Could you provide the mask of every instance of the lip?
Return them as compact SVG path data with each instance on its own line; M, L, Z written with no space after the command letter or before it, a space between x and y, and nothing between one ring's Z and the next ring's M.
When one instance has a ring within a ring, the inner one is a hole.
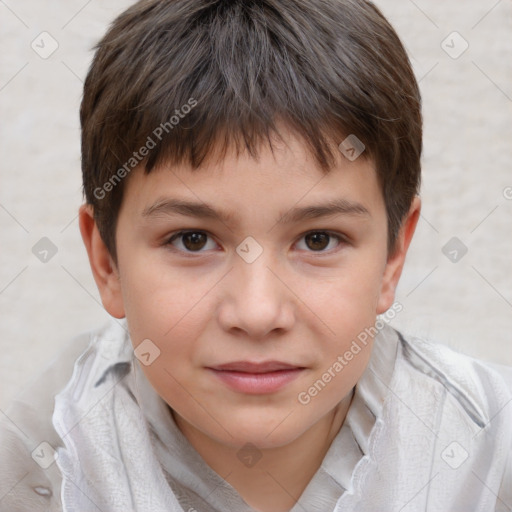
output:
M275 360L271 360L260 362L242 361L236 361L214 366L208 368L221 371L231 371L251 373L256 374L265 373L283 370L288 370L300 368L299 366Z
M275 392L282 388L299 376L305 368L278 361L255 362L243 361L237 361L206 368L211 372L228 386L236 391L248 394L266 394Z

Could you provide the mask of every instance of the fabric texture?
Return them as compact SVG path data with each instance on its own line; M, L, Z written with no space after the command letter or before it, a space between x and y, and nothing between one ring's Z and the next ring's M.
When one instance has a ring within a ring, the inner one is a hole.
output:
M315 474L291 512L374 512L377 503L380 511L503 512L512 510L512 368L490 365L455 352L446 347L417 339L407 339L387 325L377 335L369 364L355 388L353 400L344 423ZM134 353L124 321L111 321L106 327L80 337L72 351L46 372L46 387L37 381L17 406L7 411L11 420L0 424L0 511L129 512L204 512L253 512L236 491L205 463L176 426L170 409L148 382ZM41 441L47 441L59 454L55 463L44 469L35 463Z

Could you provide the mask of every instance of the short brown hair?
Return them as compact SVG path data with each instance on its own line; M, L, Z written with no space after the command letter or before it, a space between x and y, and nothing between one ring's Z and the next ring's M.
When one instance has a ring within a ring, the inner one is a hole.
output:
M348 135L355 135L366 147L365 156L373 159L386 206L388 219L388 249L392 250L402 221L419 189L422 142L421 97L407 54L396 33L378 9L370 2L358 0L141 0L117 17L99 44L85 82L80 114L82 129L82 167L84 194L87 202L92 205L100 233L113 258L117 262L115 239L116 223L123 195L124 178L140 159L148 174L157 164L188 162L194 170L218 147L223 153L229 146L256 156L261 143L267 141L271 148L270 134L278 135L277 124L281 122L303 139L325 173L334 165L334 149Z

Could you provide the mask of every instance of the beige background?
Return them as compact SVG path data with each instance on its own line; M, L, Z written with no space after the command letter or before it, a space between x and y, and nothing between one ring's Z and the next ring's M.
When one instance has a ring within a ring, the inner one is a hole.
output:
M434 339L480 358L512 365L511 333L512 316L512 2L504 0L459 1L385 0L376 2L393 23L411 55L424 98L425 144L423 163L423 214L397 295L404 308L393 323L405 331ZM113 17L132 2L124 0L82 1L0 0L0 257L0 412L56 355L61 347L75 334L102 324L108 318L100 302L78 231L77 210L81 202L81 188L78 115L82 83L92 55L91 49ZM31 251L42 237L49 237L58 252L44 264ZM457 237L469 251L455 264L441 250L453 236ZM33 40L41 52L50 50L53 38L59 46L49 58L42 59L30 46ZM469 44L467 50L455 60L443 50L442 44L453 56ZM51 36L39 36L45 30Z

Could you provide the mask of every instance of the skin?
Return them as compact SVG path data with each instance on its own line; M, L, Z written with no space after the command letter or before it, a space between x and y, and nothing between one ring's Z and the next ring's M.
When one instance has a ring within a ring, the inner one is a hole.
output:
M274 152L262 145L258 160L230 152L220 161L212 159L194 173L187 165L163 166L144 176L142 169L133 170L126 185L116 231L117 265L113 262L93 220L91 206L83 205L80 210L80 228L104 307L114 318L126 317L134 348L148 338L162 351L150 366L141 366L151 384L171 408L178 427L207 464L228 481L256 511L288 511L298 499L317 469L344 421L355 386L368 364L373 339L306 405L300 404L297 396L308 389L349 348L353 340L393 304L395 291L420 211L420 198L415 198L398 237L395 251L388 255L386 209L372 161L362 156L351 162L340 153L336 166L325 176L303 143L287 131L282 143L275 143ZM296 379L274 393L251 395L230 389L205 367L240 360L279 360L305 368ZM208 203L217 210L228 210L232 217L223 221L162 213L143 217L142 212L160 200L171 197ZM362 205L368 213L343 213L281 225L278 220L293 208L316 204L339 198ZM250 235L264 250L254 262L248 263L237 254L236 247ZM247 467L236 454L248 442L261 457L255 466ZM207 233L196 246L185 236L168 243L172 235L184 229ZM341 242L334 236L311 240L310 230L340 234Z

